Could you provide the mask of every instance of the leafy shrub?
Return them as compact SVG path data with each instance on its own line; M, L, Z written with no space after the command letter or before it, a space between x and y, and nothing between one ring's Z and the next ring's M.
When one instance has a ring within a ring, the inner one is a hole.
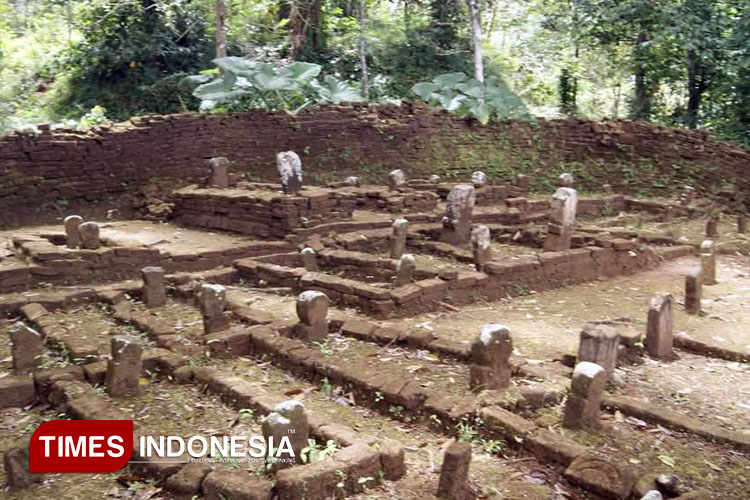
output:
M522 100L502 81L494 77L488 77L484 83L469 77L463 72L457 72L438 75L430 82L416 83L411 90L430 105L452 112L463 117L474 117L483 124L493 120L504 120L517 118L528 119L530 115Z
M201 110L212 109L222 105L233 110L250 109L285 110L295 113L311 104L319 104L349 102L360 102L363 98L349 84L327 74L322 82L317 78L321 71L321 66L313 63L295 62L283 67L264 62L257 62L237 57L224 57L212 61L218 68L185 78L186 83L198 84L192 94L201 100Z

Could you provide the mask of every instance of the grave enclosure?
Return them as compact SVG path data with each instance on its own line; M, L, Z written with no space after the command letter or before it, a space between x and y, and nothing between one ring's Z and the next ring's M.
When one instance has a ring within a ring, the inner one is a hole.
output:
M747 371L748 354L677 329L699 330L717 289L728 276L720 249L734 207L722 206L692 189L656 200L612 192L582 193L575 174L564 172L553 185L531 192L529 175L518 170L510 182L491 180L477 166L450 178L396 161L375 180L346 176L315 184L302 149L292 150L284 143L275 148L262 183L242 177L242 156L212 154L212 148L187 151L201 160L195 184L177 183L168 198L166 222L85 217L66 209L56 224L4 231L0 267L0 312L5 320L0 355L11 361L0 365L0 409L40 419L52 413L76 419L134 419L136 436L168 432L199 433L209 427L219 435L242 431L269 437L293 436L294 463L207 464L147 459L138 448L126 472L174 497L320 499L367 495L377 498L475 498L495 489L510 498L524 498L532 484L540 498L629 499L654 498L730 498L738 492L750 492L750 424L727 422L658 403L661 396L642 389L649 366L684 377L683 357L697 363L727 361ZM48 477L29 473L27 435L2 441L7 491L44 497ZM625 313L601 291L606 284L643 293ZM680 460L703 452L720 478L704 481ZM715 152L733 170L747 153L719 145ZM696 240L674 231L656 232L674 222L702 227ZM556 301L576 310L571 320L545 299L568 290L580 293ZM644 276L658 276L669 289L656 292L644 286ZM738 467L724 485L718 469ZM196 417L186 416L206 404L212 409ZM680 269L676 279L663 269Z

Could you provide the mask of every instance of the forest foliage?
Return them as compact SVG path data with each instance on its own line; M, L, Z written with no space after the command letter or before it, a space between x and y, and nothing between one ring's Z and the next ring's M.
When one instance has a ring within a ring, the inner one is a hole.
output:
M147 113L168 113L202 109L217 112L256 108L295 111L319 104L366 100L375 103L415 99L480 121L540 117L633 118L673 126L705 129L750 147L750 8L745 0L137 0L0 0L0 131L45 121L80 126Z

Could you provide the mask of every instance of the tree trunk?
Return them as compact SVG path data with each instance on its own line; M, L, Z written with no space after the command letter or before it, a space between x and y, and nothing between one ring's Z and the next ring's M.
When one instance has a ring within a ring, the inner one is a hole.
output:
M648 120L650 116L650 95L646 73L646 49L641 45L648 41L647 33L641 32L637 38L635 50L635 94L632 109L632 118L636 120Z
M225 25L226 11L224 0L216 0L216 58L222 58L227 56L227 49Z
M467 0L470 11L472 24L472 39L474 58L475 78L479 81L484 83L484 70L482 52L482 33L479 4L479 0Z
M686 115L686 126L691 129L695 129L697 126L699 108L701 103L703 90L704 90L702 78L702 66L699 55L693 50L687 51L688 81L688 101Z
M362 89L362 94L365 102L369 102L369 79L367 61L367 41L366 37L367 23L367 11L366 0L360 0L360 8L359 17L360 25L359 52L361 69Z

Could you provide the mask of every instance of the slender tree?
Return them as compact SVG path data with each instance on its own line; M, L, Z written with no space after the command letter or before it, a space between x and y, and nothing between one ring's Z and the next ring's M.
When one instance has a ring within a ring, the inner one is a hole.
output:
M226 28L225 24L226 12L226 8L224 0L216 0L216 58L222 58L227 56L227 51Z
M472 28L472 39L474 62L475 77L479 82L484 82L484 70L482 44L482 38L481 15L480 11L479 0L467 0L467 2L470 12Z
M367 17L367 9L366 0L360 0L359 17L360 26L359 47L359 58L360 56L362 95L366 103L369 100L369 78L367 62L367 40L366 35L368 18Z

